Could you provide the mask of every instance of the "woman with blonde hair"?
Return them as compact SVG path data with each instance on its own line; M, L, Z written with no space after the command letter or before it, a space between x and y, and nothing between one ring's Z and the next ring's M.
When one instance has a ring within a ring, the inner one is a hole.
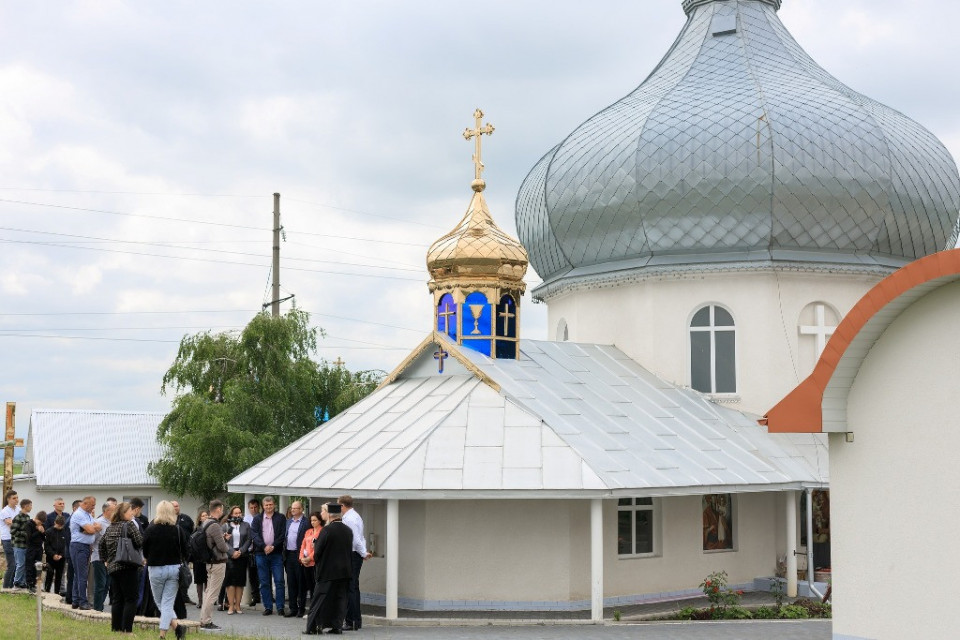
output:
M140 567L135 564L115 561L120 538L130 538L135 549L142 549L143 539L138 526L132 522L134 514L128 502L121 502L117 506L111 518L111 523L101 538L99 545L100 558L106 565L107 572L110 577L111 631L132 633L138 597L138 586L137 573Z
M157 503L155 519L147 528L144 534L143 549L149 572L149 579L154 599L160 611L160 638L165 638L167 630L173 627L177 638L184 638L186 628L179 624L174 611L174 604L179 586L179 567L185 556L188 542L177 524L176 512L171 502L165 500Z

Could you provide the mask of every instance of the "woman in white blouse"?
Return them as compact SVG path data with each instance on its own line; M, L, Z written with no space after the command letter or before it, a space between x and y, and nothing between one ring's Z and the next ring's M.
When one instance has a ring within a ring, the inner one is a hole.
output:
M249 526L243 519L243 512L240 506L232 506L223 526L226 541L231 550L228 557L224 581L229 615L242 613L241 606L242 593L246 584L249 560L252 543Z

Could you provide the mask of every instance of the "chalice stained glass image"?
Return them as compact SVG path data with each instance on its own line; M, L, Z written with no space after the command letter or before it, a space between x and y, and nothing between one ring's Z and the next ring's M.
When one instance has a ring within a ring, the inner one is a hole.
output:
M473 317L474 323L474 327L471 333L473 335L481 333L479 329L479 322L483 311L484 305L480 304L470 304L469 307L471 311Z

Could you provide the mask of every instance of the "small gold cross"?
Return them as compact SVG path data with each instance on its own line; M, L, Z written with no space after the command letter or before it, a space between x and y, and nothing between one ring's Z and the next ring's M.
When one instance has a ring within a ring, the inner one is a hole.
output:
M345 365L345 363L340 356L338 356L337 360L332 363L339 367Z
M475 151L473 157L473 161L475 165L475 180L480 180L482 172L484 167L481 156L481 137L483 134L490 135L494 132L494 126L488 122L485 126L481 126L481 122L484 114L478 107L473 114L475 119L476 125L475 129L466 128L463 134L464 138L469 141L470 139L475 137Z

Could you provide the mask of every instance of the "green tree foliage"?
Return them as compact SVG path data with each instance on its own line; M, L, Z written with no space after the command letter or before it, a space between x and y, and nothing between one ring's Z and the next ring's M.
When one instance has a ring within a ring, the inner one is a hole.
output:
M227 481L318 426L375 389L381 377L381 372L351 372L341 366L312 360L320 330L310 326L308 313L295 309L277 319L261 312L238 334L205 332L183 337L173 364L163 377L161 392L175 394L171 409L158 428L158 441L167 448L167 456L148 467L164 489L180 495L192 494L207 500L224 492Z

